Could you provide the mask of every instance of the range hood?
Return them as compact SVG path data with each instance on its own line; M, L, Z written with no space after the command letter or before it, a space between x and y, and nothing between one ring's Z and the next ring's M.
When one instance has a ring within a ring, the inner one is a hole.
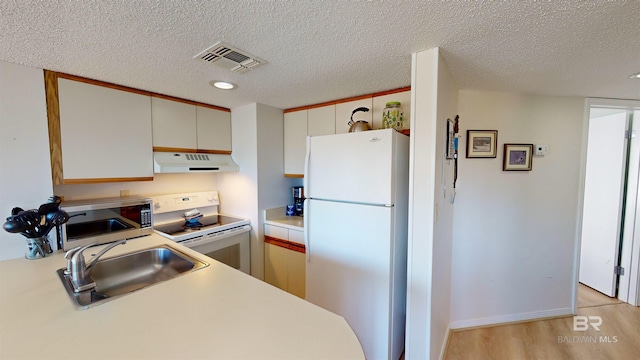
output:
M201 172L235 172L239 170L238 165L232 160L231 155L221 154L191 153L158 152L154 152L154 173L178 173Z

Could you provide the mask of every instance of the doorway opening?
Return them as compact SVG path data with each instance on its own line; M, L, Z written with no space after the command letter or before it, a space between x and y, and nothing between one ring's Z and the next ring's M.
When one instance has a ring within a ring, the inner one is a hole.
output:
M609 297L636 305L640 303L638 288L640 253L640 220L638 183L640 171L640 102L593 99L588 99L584 134L583 162L582 203L580 211L580 227L579 266L577 270L577 281Z

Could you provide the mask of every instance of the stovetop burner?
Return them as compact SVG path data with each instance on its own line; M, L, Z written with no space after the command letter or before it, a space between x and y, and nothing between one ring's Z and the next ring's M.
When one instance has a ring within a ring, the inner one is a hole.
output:
M213 215L211 216L206 216L199 218L196 222L181 221L160 225L154 226L154 229L163 233L174 236L180 234L203 230L213 229L230 224L243 222L245 220L223 215Z

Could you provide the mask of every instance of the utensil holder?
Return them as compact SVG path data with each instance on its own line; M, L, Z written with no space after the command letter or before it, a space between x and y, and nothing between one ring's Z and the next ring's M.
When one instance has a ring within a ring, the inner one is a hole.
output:
M27 242L27 249L25 254L25 258L30 260L43 258L53 253L48 237L49 236L45 236L33 238L26 238Z

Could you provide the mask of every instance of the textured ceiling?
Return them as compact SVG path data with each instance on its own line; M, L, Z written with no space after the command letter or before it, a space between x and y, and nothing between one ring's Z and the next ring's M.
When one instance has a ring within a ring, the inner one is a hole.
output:
M84 1L48 1L0 0L0 60L58 71L231 108L255 102L282 108L289 108L402 87L410 85L411 53L439 46L459 89L506 91L537 94L640 99L640 80L629 80L629 75L640 71L640 1L492 1L463 2L370 0L334 1L325 0L255 1L244 0L210 1L149 0L129 1L88 0ZM193 56L218 41L223 41L269 62L245 74L236 74L214 65L195 60ZM208 82L214 78L238 83L239 89L226 92L212 88Z

